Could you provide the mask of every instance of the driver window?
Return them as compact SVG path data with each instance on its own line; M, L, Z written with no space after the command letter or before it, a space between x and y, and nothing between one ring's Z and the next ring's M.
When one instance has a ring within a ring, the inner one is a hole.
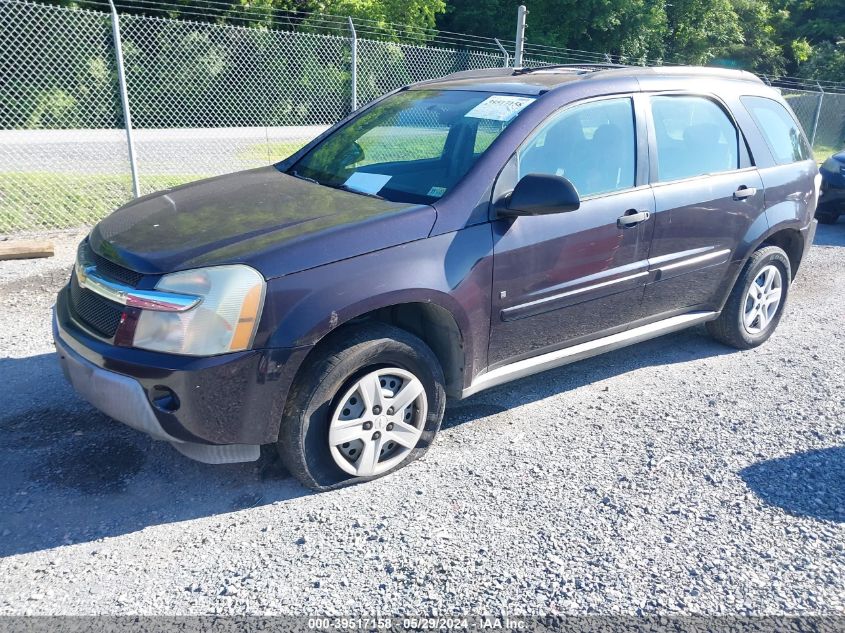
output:
M633 187L635 183L636 148L633 107L630 97L588 103L569 108L555 115L542 125L523 146L518 155L519 178L531 173L552 174L565 177L571 181L581 197L616 191Z

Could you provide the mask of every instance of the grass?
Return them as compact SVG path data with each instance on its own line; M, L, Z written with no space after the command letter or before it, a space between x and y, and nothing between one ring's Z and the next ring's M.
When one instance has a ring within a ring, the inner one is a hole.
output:
M816 159L818 164L822 164L828 158L832 155L844 149L842 146L838 148L833 146L823 145L816 145L813 149L814 155Z
M31 230L72 228L92 224L131 199L131 177L127 175L69 174L42 172L12 173L0 173L0 234ZM150 175L142 178L142 194L164 189L200 178L195 175Z
M446 129L416 130L413 137L400 132L409 132L407 128L401 129L398 134L391 128L375 128L360 138L359 143L365 154L365 158L360 165L397 160L407 160L431 158L440 155L445 143ZM305 145L308 141L297 141L267 142L254 144L239 151L236 156L239 160L275 163L288 157ZM485 149L496 135L491 135L489 140L479 139Z
M35 230L71 228L94 224L115 209L131 200L131 179L129 175L83 174L68 174L44 172L31 172L21 173L0 173L0 234ZM430 138L398 139L396 143L385 143L375 135L370 139L361 139L366 157L362 164L396 159L398 154L404 158L410 153L425 157L437 155L442 148L443 139L433 133ZM284 141L256 144L240 151L238 159L260 162L282 160L302 147L306 141ZM199 179L201 175L141 175L142 193L148 193ZM825 145L816 145L813 152L819 164L843 148ZM479 139L477 150L483 149L495 135L491 134L488 138Z
M115 209L131 200L131 177L127 174L84 174L44 172L0 172L0 234L39 230L64 229L94 224ZM361 164L406 158L409 152L426 158L440 154L445 139L445 133L414 139L398 139L386 144L380 132L362 140L365 153L370 152ZM237 155L237 159L255 163L277 162L289 156L306 144L305 140L258 143L243 149ZM202 175L153 175L141 174L142 195L199 179Z
M131 200L132 182L129 174L83 174L40 172L0 172L0 234L39 230L72 228L94 224L115 209ZM242 150L236 157L246 161L264 163L282 160L303 146L306 141L288 141L284 142L259 143ZM204 176L183 174L171 175L141 174L141 193L145 194L199 179Z
M284 141L282 142L267 142L255 144L241 150L236 155L238 159L248 161L259 161L273 163L283 160L298 150L305 145L308 141Z

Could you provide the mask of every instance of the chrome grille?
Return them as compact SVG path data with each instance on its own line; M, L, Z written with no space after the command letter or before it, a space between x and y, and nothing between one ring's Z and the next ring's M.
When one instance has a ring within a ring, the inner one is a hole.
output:
M82 323L106 338L112 338L116 332L121 320L123 309L121 305L114 303L87 289L80 287L75 271L71 274L70 291L70 305L72 314Z
M97 270L101 275L131 286L136 287L144 275L137 272L121 266L105 258L93 251L87 239L80 244L80 252L78 256L77 261L89 263L95 265Z

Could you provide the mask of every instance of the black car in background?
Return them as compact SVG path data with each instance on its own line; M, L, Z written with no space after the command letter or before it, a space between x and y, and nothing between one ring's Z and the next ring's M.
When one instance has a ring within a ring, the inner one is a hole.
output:
M841 151L827 159L822 165L819 170L822 177L821 194L816 216L819 222L826 224L834 224L845 211L845 151Z

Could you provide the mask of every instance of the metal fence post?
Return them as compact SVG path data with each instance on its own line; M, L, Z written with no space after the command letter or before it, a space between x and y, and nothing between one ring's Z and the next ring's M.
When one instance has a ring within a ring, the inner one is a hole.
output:
M814 147L815 145L815 140L818 126L825 93L822 87L817 80L817 85L820 92L816 109L814 116L813 126L812 130L811 139L811 146Z
M112 27L114 42L120 94L127 140L128 153L133 185L133 193L136 198L140 196L140 189L136 161L130 109L123 62L119 18L113 0L108 0L111 9Z
M357 101L357 36L353 22L352 17L348 16L348 24L350 32L351 62L351 71L350 75L351 91L351 110L354 112L358 108Z
M514 66L517 67L522 67L523 63L524 47L527 9L525 5L520 5L518 8L518 13L515 45Z
M494 38L495 43L501 51L503 55L504 61L503 67L509 67L510 63L510 58L509 54L498 39Z

